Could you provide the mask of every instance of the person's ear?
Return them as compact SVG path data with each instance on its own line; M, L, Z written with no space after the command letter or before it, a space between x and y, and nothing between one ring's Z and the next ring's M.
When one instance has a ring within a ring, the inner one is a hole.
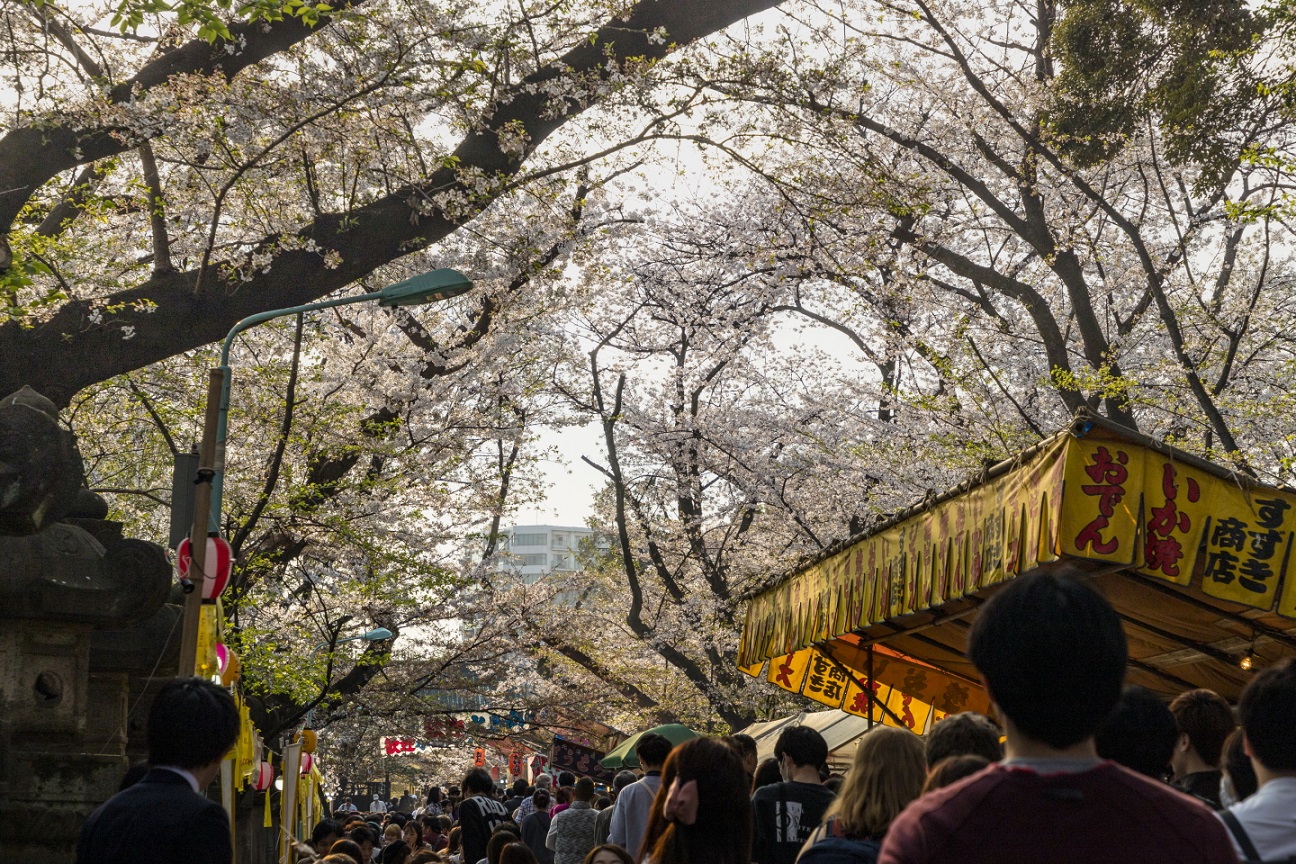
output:
M1180 733L1175 746L1176 752L1185 753L1191 748L1190 739L1187 733Z
M1242 741L1244 754L1249 758L1254 758L1253 749L1244 731Z

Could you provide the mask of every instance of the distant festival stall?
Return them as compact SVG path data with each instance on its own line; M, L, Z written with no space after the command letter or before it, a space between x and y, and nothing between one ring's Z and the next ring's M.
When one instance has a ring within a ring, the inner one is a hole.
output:
M826 706L921 733L950 712L988 710L989 701L965 652L968 630L979 606L1004 582L1035 570L1062 570L1083 575L1117 607L1129 639L1129 681L1166 695L1205 686L1234 702L1253 672L1296 652L1296 576L1292 575L1293 532L1296 528L1296 492L1275 488L1084 412L1071 427L951 490L907 510L786 573L750 596L738 660L742 670Z

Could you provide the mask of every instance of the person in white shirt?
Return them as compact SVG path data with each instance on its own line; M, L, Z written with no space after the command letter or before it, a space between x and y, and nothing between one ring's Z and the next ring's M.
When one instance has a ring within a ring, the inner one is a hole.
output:
M641 735L635 746L635 752L641 766L646 773L642 779L628 786L618 795L610 825L609 842L624 849L637 861L647 828L654 799L661 786L661 769L673 747L669 740L655 733Z
M374 793L373 799L370 803L369 812L374 813L386 813L388 808L386 804L379 797L378 793Z
M1296 854L1296 733L1296 657L1288 659L1258 674L1243 690L1238 705L1244 737L1245 752L1249 755L1259 783L1257 793L1217 814L1229 829L1236 850L1244 861L1283 860Z

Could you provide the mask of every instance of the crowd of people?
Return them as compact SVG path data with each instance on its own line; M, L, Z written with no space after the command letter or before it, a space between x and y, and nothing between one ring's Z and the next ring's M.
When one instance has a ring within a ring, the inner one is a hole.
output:
M744 735L693 739L676 746L658 735L643 734L635 747L642 774L622 771L605 789L567 772L499 789L485 770L471 769L455 789L430 789L417 809L360 812L350 803L314 828L309 857L335 864L957 864L1199 862L1203 864L1296 861L1296 660L1286 660L1256 674L1243 691L1236 710L1210 690L1192 690L1169 702L1140 687L1123 687L1128 654L1120 618L1108 602L1078 578L1042 572L1013 580L984 604L968 633L967 655L982 675L998 719L967 712L942 719L924 739L904 729L880 726L861 737L845 776L829 774L827 742L812 728L796 725L781 732L771 758L758 765L756 742ZM94 851L121 822L120 795L90 818L81 848ZM84 853L83 864L120 860ZM192 771L211 770L190 761Z

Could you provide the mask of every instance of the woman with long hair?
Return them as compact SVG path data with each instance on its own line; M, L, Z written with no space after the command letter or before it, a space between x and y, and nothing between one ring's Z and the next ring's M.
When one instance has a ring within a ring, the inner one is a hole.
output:
M731 747L716 739L695 738L674 748L662 769L661 786L654 801L643 843L636 860L653 864L751 864L752 815L749 797L749 781L739 756Z
M868 732L859 740L851 769L843 783L840 795L828 809L824 822L808 839L797 859L798 864L813 864L817 861L854 861L860 864L874 864L877 860L883 838L892 821L912 801L920 795L926 775L926 757L922 739L907 730L883 726Z

